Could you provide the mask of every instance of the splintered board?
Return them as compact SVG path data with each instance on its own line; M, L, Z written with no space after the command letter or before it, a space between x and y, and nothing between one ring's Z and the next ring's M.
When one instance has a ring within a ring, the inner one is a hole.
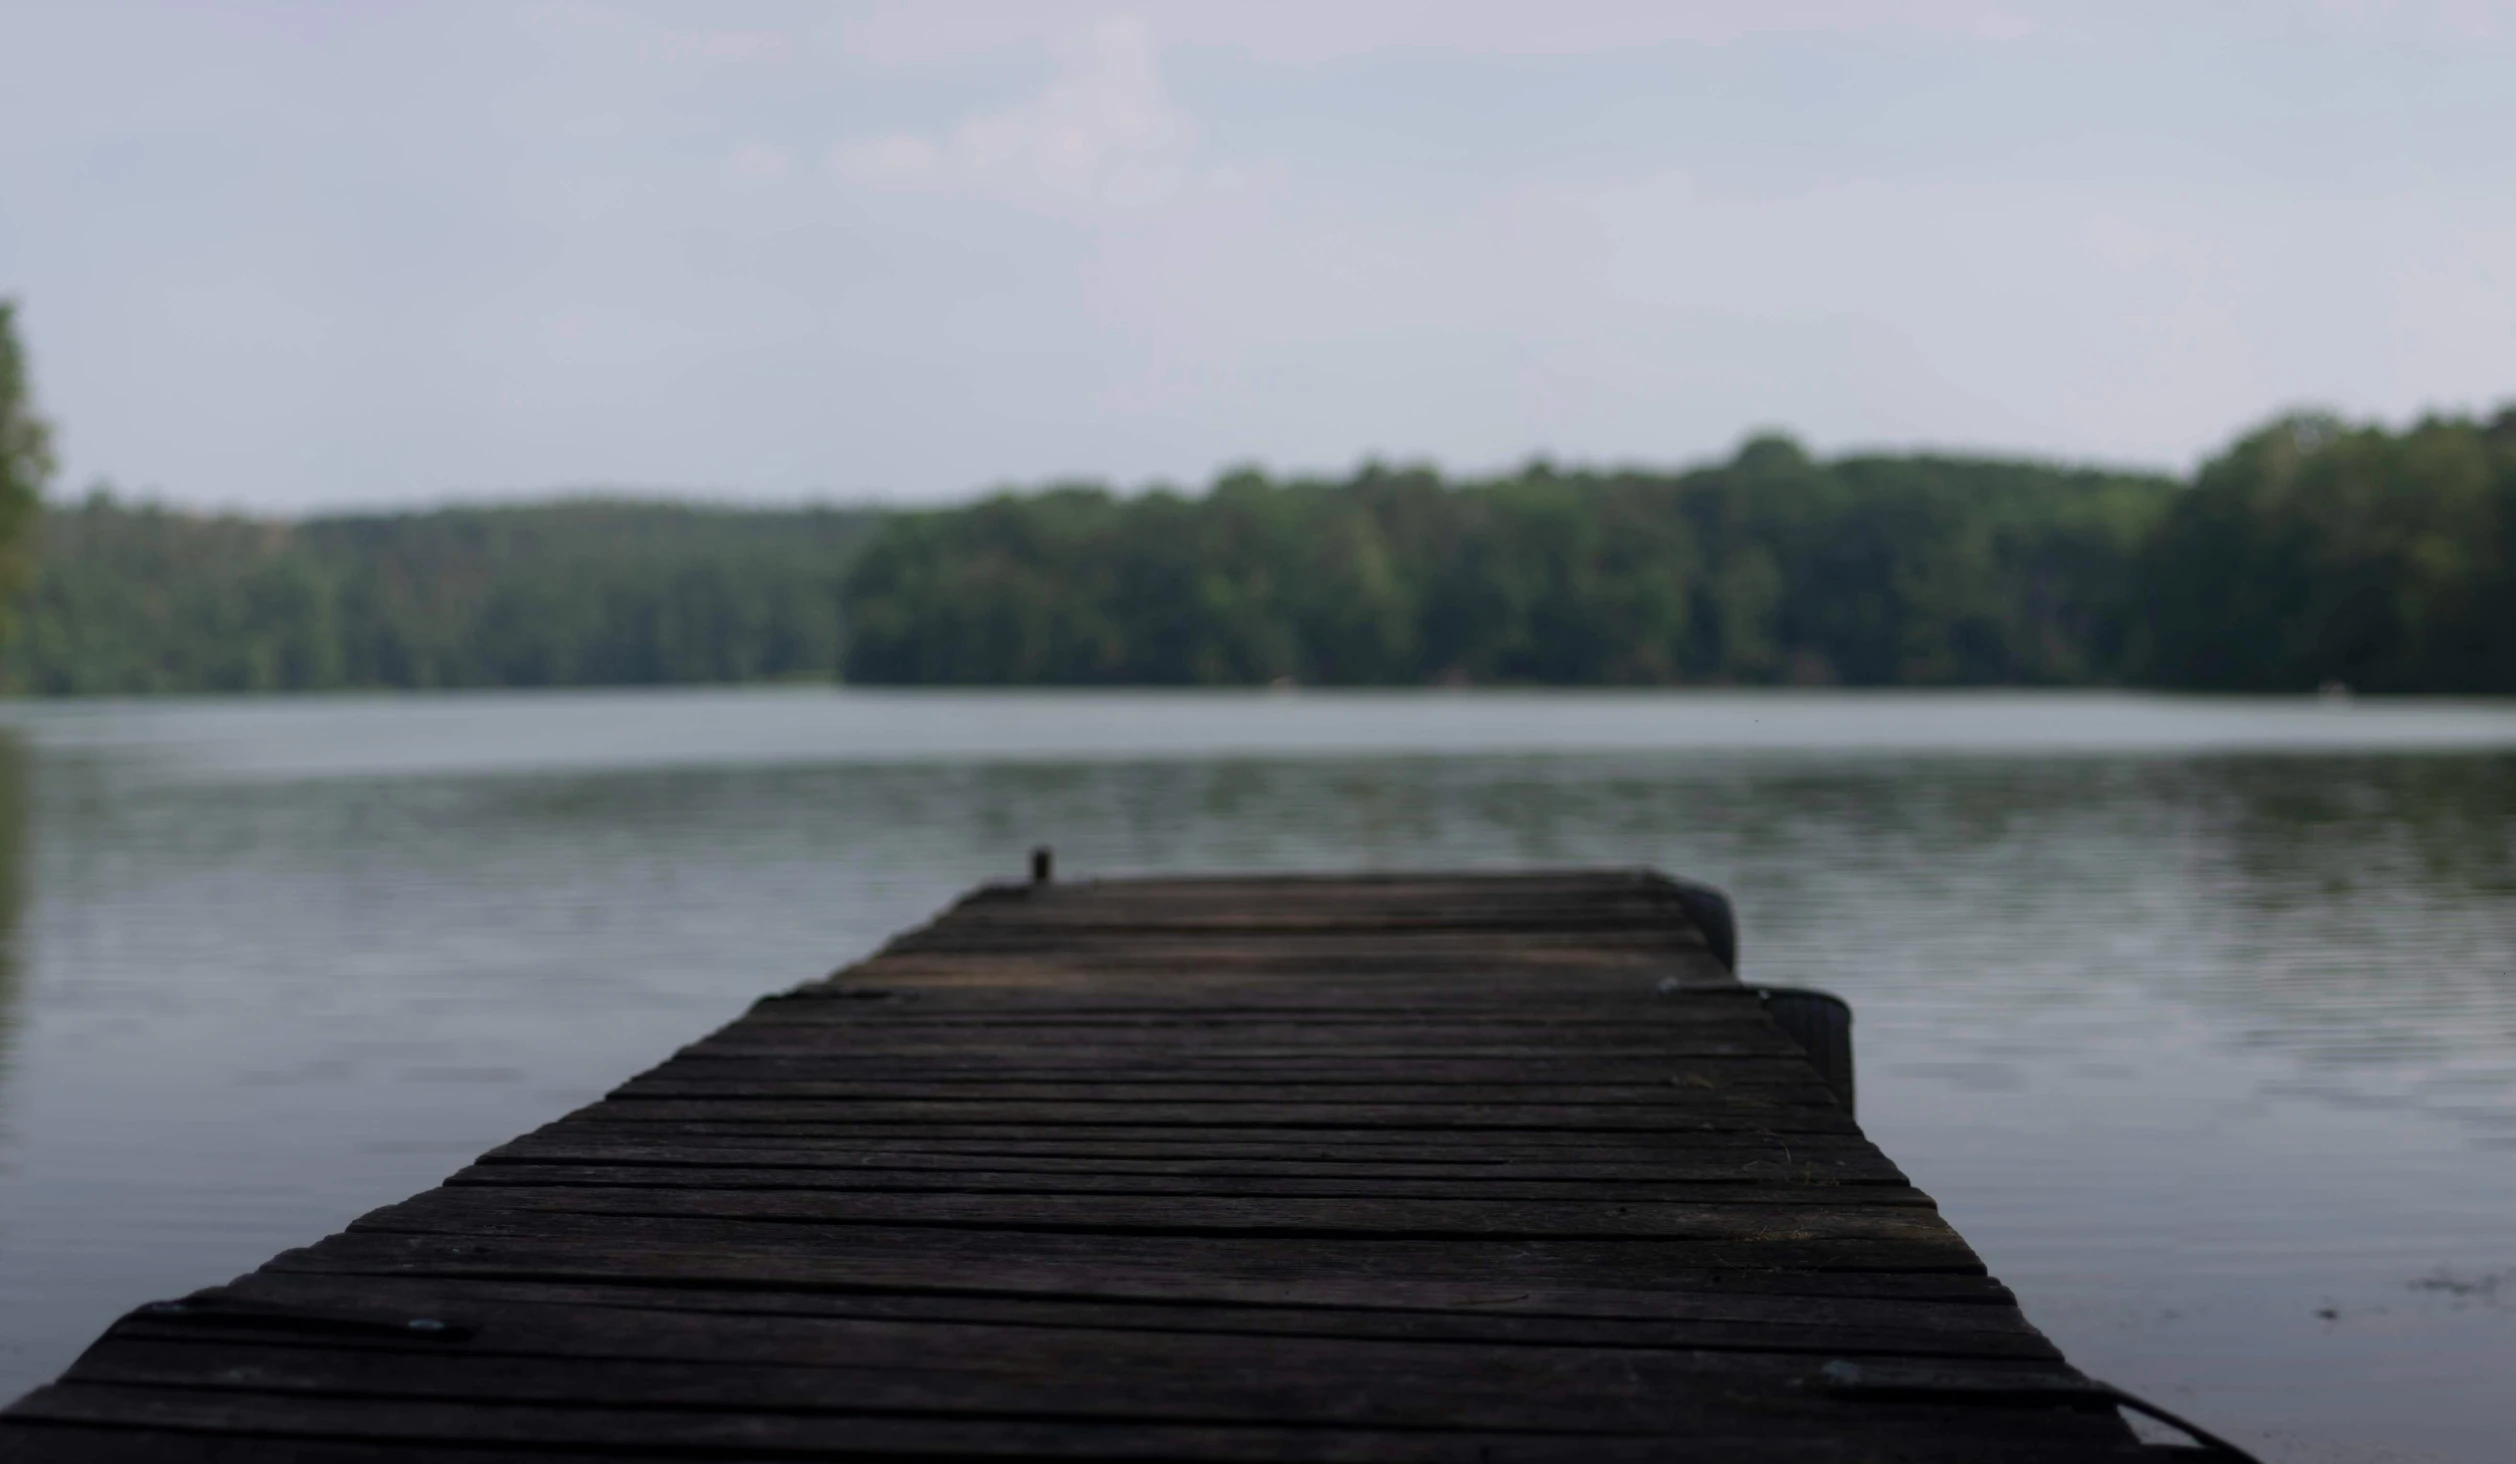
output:
M988 887L830 979L769 1000L598 1102L489 1153L445 1182L236 1281L123 1317L60 1379L0 1414L0 1458L39 1460L494 1461L555 1458L1482 1461L2102 1460L2142 1453L2114 1410L2031 1325L1935 1207L1866 1137L1799 1050L1711 952L1673 882L1644 872L1166 880Z

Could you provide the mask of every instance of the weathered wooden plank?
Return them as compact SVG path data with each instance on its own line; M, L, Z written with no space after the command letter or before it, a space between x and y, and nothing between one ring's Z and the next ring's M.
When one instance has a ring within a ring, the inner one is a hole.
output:
M1524 995L1444 996L1442 989L1477 973L1448 973L1406 989L1368 983L1346 973L1233 975L1172 971L1110 972L1087 968L1061 972L1089 985L1059 988L1032 982L980 982L977 962L957 957L946 969L963 978L951 984L927 983L921 974L894 985L814 984L756 1000L748 1015L763 1017L794 1015L891 1025L1017 1026L1062 1020L1155 1021L1206 1027L1239 1023L1503 1023L1516 1029L1548 1021L1594 1023L1604 1014L1624 1013L1672 1028L1753 1025L1761 1004L1741 1000L1707 1008L1701 1021L1670 1005L1681 998L1660 991L1660 979L1647 972L1620 973L1613 987L1588 987L1549 976ZM884 975L893 964L886 959L862 970Z
M1648 1239L1605 1242L1179 1236L1041 1231L1010 1242L1004 1232L929 1228L831 1227L545 1213L516 1220L482 1219L399 1232L359 1228L274 1258L271 1271L823 1289L857 1287L1249 1304L1546 1311L1566 1315L1657 1316L1664 1296L1753 1293L1943 1300L2012 1307L2014 1299L1976 1266L1925 1265L1897 1247L1853 1252L1854 1264L1793 1269L1714 1244Z
M1638 1019L1587 1024L1494 1023L1481 1028L1417 1020L1362 1023L1258 1022L1202 1025L1187 1021L1086 1024L1025 1024L876 1022L862 1017L822 1018L780 1013L754 1019L740 1036L765 1045L880 1046L898 1058L963 1053L1015 1058L1044 1044L1064 1044L1075 1055L1272 1060L1314 1064L1324 1061L1506 1059L1517 1055L1560 1060L1585 1055L1636 1060L1736 1057L1787 1058L1800 1054L1766 1024L1663 1026Z
M1714 1348L1801 1353L2056 1358L2054 1349L2010 1307L1973 1301L1817 1296L1788 1293L1706 1291L1663 1295L1651 1318L1555 1315L1482 1307L1459 1310L1215 1304L1190 1307L1154 1302L1060 1296L878 1290L794 1291L264 1271L198 1294L187 1304L210 1315L187 1320L197 1335L229 1310L248 1312L260 1320L294 1317L458 1318L466 1325L486 1325L513 1308L536 1307L953 1322L1019 1328L1102 1328L1144 1333L1190 1332L1690 1349ZM152 1315L128 1318L122 1327L163 1326Z
M1673 1103L1663 1108L1537 1104L1199 1103L1125 1105L920 1098L858 1100L616 1097L572 1116L585 1125L636 1124L670 1121L747 1122L767 1126L806 1123L833 1123L952 1126L1025 1123L1037 1126L1191 1129L1352 1130L1543 1132L1575 1134L1668 1133L1858 1134L1853 1121L1834 1105L1762 1103L1742 1093L1729 1103L1690 1108Z
M1108 1054L1068 1052L1049 1042L1030 1050L966 1056L898 1055L862 1038L852 1044L831 1035L810 1046L778 1042L743 1048L730 1041L686 1047L653 1073L708 1070L847 1074L855 1082L890 1083L954 1080L1135 1084L1268 1082L1279 1086L1420 1084L1431 1088L1514 1084L1524 1088L1693 1084L1698 1076L1716 1086L1806 1083L1812 1070L1800 1053L1679 1055L1665 1053L1461 1058L1392 1054L1357 1064L1317 1056L1258 1059L1228 1056L1115 1058Z
M1206 958L1171 969L1066 960L1053 964L960 956L929 963L881 956L832 980L757 999L748 1017L908 1025L920 1023L1014 1026L1064 1019L1160 1023L1201 1029L1246 1024L1441 1022L1480 1024L1593 1026L1612 1018L1647 1020L1668 1029L1754 1027L1762 1003L1737 986L1675 987L1657 966L1610 972L1530 970L1507 982L1462 995L1457 983L1492 978L1467 963L1454 972L1408 963L1415 975L1403 983L1351 971L1271 968L1244 971Z
M1723 1113L1746 1109L1839 1108L1835 1095L1818 1082L1722 1085L1718 1083L1526 1088L1482 1085L1228 1083L1122 1084L949 1081L866 1084L843 1079L771 1075L749 1077L657 1072L622 1084L607 1096L624 1101L717 1099L762 1100L803 1099L881 1105L905 1103L1014 1103L1062 1109L1095 1106L1133 1111L1272 1104L1295 1100L1305 1107L1351 1106L1375 1110L1597 1110L1618 1108L1657 1113Z
M1491 1156L1466 1149L1397 1157L1386 1146L1364 1151L1261 1143L1221 1147L1199 1142L942 1141L789 1141L751 1137L752 1131L653 1136L649 1130L566 1125L512 1142L482 1157L478 1169L541 1164L822 1172L946 1180L969 1174L1027 1175L1039 1178L1326 1182L1460 1185L1463 1193L1484 1193L1484 1185L1582 1186L1601 1196L1628 1184L1648 1193L1691 1193L1696 1187L1727 1185L1904 1185L1904 1175L1875 1150L1845 1145L1826 1151L1803 1146L1790 1158L1742 1157L1736 1148L1704 1150L1661 1148L1615 1158L1532 1158L1529 1150Z
M1415 921L1466 924L1557 919L1648 918L1674 938L1694 934L1671 916L1677 902L1656 892L1554 892L1484 887L1481 898L1461 898L1461 889L1384 893L1377 898L1325 887L1269 894L1244 888L1200 898L1177 892L1160 895L1116 883L1103 885L1027 886L1004 897L963 901L920 930L983 928L992 924L1107 923L1129 930L1159 930L1169 924L1218 921L1264 929Z
M320 1398L226 1390L170 1389L81 1384L45 1388L17 1405L19 1418L114 1426L247 1433L278 1439L410 1439L496 1446L540 1445L621 1457L659 1457L705 1451L706 1457L839 1457L1046 1458L1379 1464L1666 1464L1668 1436L1560 1435L1492 1430L1359 1430L1317 1426L1123 1423L771 1414L740 1410L567 1408L528 1404ZM1956 1464L2016 1464L2021 1444L2081 1448L2088 1453L2042 1457L2111 1458L2120 1422L2051 1411L1904 1408L1885 1418L1845 1405L1812 1405L1795 1417L1739 1408L1684 1434L1686 1458L1716 1464L1759 1461L1864 1461L1901 1455Z
M1276 1232L1248 1234L810 1223L711 1216L590 1213L559 1208L519 1211L476 1202L454 1210L434 1192L354 1222L350 1231L269 1263L282 1270L326 1269L335 1261L408 1273L667 1282L704 1277L718 1284L917 1286L1280 1304L1482 1306L1513 1296L1552 1295L1554 1309L1629 1315L1656 1291L1770 1285L1812 1294L1982 1296L1965 1285L1895 1284L1896 1277L1980 1278L1983 1268L1959 1239L1925 1246L1900 1238L1725 1240L1644 1235L1606 1238Z
M1756 1129L1680 1132L1421 1131L1386 1129L1322 1129L1285 1132L1268 1129L1027 1125L915 1125L682 1120L638 1122L609 1117L602 1123L572 1120L547 1127L540 1135L641 1142L678 1140L822 1147L830 1152L968 1154L1027 1153L1070 1156L1123 1155L1151 1158L1283 1157L1370 1164L1394 1160L1467 1163L1543 1162L1684 1163L1691 1156L1708 1163L1725 1154L1743 1179L1793 1171L1828 1158L1876 1154L1854 1134L1785 1134Z
M1053 891L1044 898L974 904L956 910L952 919L923 929L953 933L1015 930L1158 938L1181 934L1274 937L1336 933L1394 934L1501 931L1518 934L1647 934L1672 944L1702 944L1700 935L1672 920L1672 907L1650 900L1592 901L1430 900L1362 907L1312 900L1282 902L1269 909L1231 900L1185 903L1096 899L1060 900Z
M1972 1254L1935 1210L1917 1206L1810 1202L1811 1190L1767 1204L1710 1204L1684 1200L1579 1200L1157 1196L1090 1194L728 1189L632 1189L592 1186L475 1185L439 1189L354 1221L353 1229L442 1229L476 1219L506 1224L543 1212L630 1218L879 1226L909 1225L987 1230L1101 1230L1132 1234L1358 1236L1585 1239L1641 1237L1770 1250L1774 1266L1820 1251L1889 1243L1915 1264L1952 1268L1974 1264Z
M1445 984L1479 979L1480 970L1464 952L1454 963L1396 959L1383 968L1363 964L1263 961L1245 954L1183 953L1178 960L1158 960L1145 951L1112 951L1100 956L958 953L936 957L881 955L829 982L808 984L759 999L757 1014L885 1015L894 1011L983 1016L976 1003L953 1005L949 998L1002 998L1006 1017L1073 1011L1163 1015L1191 1013L1204 1004L1235 1014L1439 1014L1447 1010L1473 1020L1503 1009L1503 1002L1443 993ZM1717 966L1654 960L1614 966L1530 965L1514 978L1530 993L1525 1004L1534 1016L1575 1012L1585 999L1631 1003L1646 989L1660 1004L1737 991Z
M1324 1063L1368 1063L1403 1072L1408 1064L1509 1061L1521 1056L1536 1064L1564 1065L1592 1056L1606 1063L1680 1063L1695 1059L1744 1058L1805 1061L1804 1053L1770 1025L1719 1030L1678 1029L1665 1035L1625 1032L1625 1041L1605 1038L1595 1042L1513 1042L1506 1033L1436 1041L1400 1030L1349 1041L1327 1034L1309 1043L1293 1032L1270 1034L1267 1040L1222 1041L1170 1032L1126 1037L1102 1034L1085 1044L1064 1033L1037 1033L1027 1037L985 1033L882 1031L842 1022L755 1020L685 1051L727 1055L774 1051L876 1052L891 1061L1050 1061L1044 1048L1058 1047L1058 1062L1208 1067L1215 1072L1315 1068Z
M292 1339L244 1329L198 1337L161 1327L111 1335L79 1359L64 1383L408 1399L458 1397L479 1402L723 1409L754 1413L928 1414L1262 1424L1296 1416L1360 1429L1461 1429L1620 1435L1674 1434L1705 1425L1752 1396L1771 1412L1808 1411L1809 1356L1715 1349L1531 1347L1472 1342L1172 1333L646 1312L628 1329L613 1314L518 1308L497 1314L465 1341L440 1345L358 1337ZM1936 1365L1996 1387L2069 1387L2076 1377L2047 1360L1944 1357Z
M1348 1013L1268 1011L1220 1014L1182 1012L1099 1013L939 1014L871 1008L860 1004L795 1003L753 1012L754 1024L835 1025L895 1042L990 1042L1009 1046L1063 1038L1118 1045L1168 1040L1237 1047L1280 1047L1314 1055L1387 1048L1399 1053L1463 1046L1500 1045L1509 1051L1562 1049L1666 1054L1671 1037L1743 1040L1759 1037L1767 1030L1760 1010L1746 1007L1705 1021L1671 1015L1666 1007L1638 1006L1630 1011L1587 1009L1580 1015L1424 1013L1380 1009ZM1783 1048L1767 1048L1758 1055L1785 1056Z
M1645 955L1666 959L1713 959L1709 945L1699 933L1660 922L1605 921L1615 927L1591 935L1578 920L1542 921L1517 930L1505 924L1443 928L1371 927L1367 920L1342 920L1333 925L1269 930L1199 928L1190 924L1167 924L1159 913L1145 911L1142 925L1127 911L1080 919L1026 920L1010 917L955 916L898 934L875 956L927 956L955 952L1064 959L1112 952L1221 950L1241 959L1288 964L1316 958L1336 962L1377 963L1399 954L1422 954L1438 960L1462 957L1481 942L1509 961L1576 966L1630 965Z
M294 1464L548 1464L556 1456L544 1449L487 1448L432 1442L371 1442L247 1433L213 1433L131 1426L127 1419L100 1426L42 1420L30 1413L0 1416L0 1459L40 1459L50 1464L265 1464L279 1456ZM779 1456L717 1453L711 1459L765 1461ZM670 1457L626 1449L611 1452L611 1458Z
M1021 983L1043 991L1080 991L1133 975L1139 981L1171 976L1219 989L1225 979L1279 978L1293 983L1291 991L1324 991L1331 980L1436 1000L1435 978L1474 978L1481 960L1563 984L1586 980L1600 988L1631 990L1635 982L1672 982L1671 992L1718 990L1730 977L1709 952L1695 946L1636 943L1596 947L1571 944L1572 937L1544 939L1486 935L1440 939L1339 936L1286 938L1287 949L1252 948L1253 938L1129 942L1111 939L1072 943L1049 937L927 944L886 950L851 972L851 979L882 986L904 972L915 972L919 990Z
M1325 1163L1506 1165L1520 1162L1641 1164L1728 1163L1744 1177L1820 1158L1885 1160L1857 1133L1789 1134L1753 1128L1720 1131L1565 1133L1530 1131L1465 1134L1376 1129L1279 1130L1264 1127L1182 1128L1120 1124L1073 1127L1045 1124L961 1124L945 1127L835 1122L763 1124L739 1120L661 1119L634 1122L610 1113L602 1123L570 1117L513 1142L521 1146L541 1142L763 1144L847 1154L1021 1154L1235 1160L1246 1158L1306 1159Z
M1481 1094L1490 1101L1661 1101L1669 1088L1698 1092L1818 1086L1807 1063L1788 1058L1632 1062L1623 1071L1585 1072L1566 1063L1536 1075L1516 1072L1506 1063L1273 1066L1257 1074L1222 1073L1204 1065L1117 1071L1081 1062L1030 1067L1020 1061L933 1063L880 1062L829 1051L738 1055L682 1053L624 1085L645 1088L664 1082L841 1082L870 1096L894 1096L905 1090L944 1088L968 1095L1025 1098L1114 1098L1129 1101L1196 1099L1242 1101L1292 1089L1308 1099L1362 1101L1390 1097L1392 1088L1418 1089L1430 1095Z
M1932 1201L1919 1191L1895 1185L1645 1181L1619 1185L1590 1178L1551 1180L1433 1180L1355 1175L1304 1178L1082 1173L1036 1170L880 1170L857 1166L732 1167L724 1165L503 1163L470 1166L447 1179L447 1187L591 1187L617 1189L837 1191L855 1193L926 1194L977 1193L1053 1196L1171 1196L1201 1198L1404 1199L1479 1201L1529 1200L1621 1205L1681 1201L1694 1204L1770 1206L1813 1203L1930 1208Z

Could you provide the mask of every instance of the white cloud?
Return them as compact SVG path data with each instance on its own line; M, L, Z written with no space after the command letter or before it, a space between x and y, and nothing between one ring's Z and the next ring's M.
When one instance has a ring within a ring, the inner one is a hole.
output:
M841 143L831 151L831 166L841 177L872 186L929 189L1039 206L1138 205L1169 196L1191 180L1196 127L1166 92L1151 30L1137 17L1117 16L1101 19L1060 44L1058 74L1043 92L1010 107L968 117L939 137L897 132Z

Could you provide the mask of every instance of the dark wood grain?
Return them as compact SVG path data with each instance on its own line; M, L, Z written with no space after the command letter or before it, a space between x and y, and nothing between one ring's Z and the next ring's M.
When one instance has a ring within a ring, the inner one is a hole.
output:
M1877 1205L1928 1207L1930 1197L1909 1187L1778 1176L1771 1182L1668 1181L1663 1177L1619 1184L1594 1177L1433 1179L1356 1173L1291 1177L1168 1172L1124 1173L1033 1168L929 1170L895 1170L815 1165L744 1167L720 1165L500 1163L474 1165L448 1178L448 1186L634 1189L836 1191L854 1193L1301 1199L1305 1200L1558 1201L1622 1206L1677 1201L1700 1205Z
M71 1461L306 1459L351 1464L612 1457L1457 1461L2120 1459L2133 1444L1924 1195L1869 1143L1794 1046L1712 956L1669 883L1642 871L1181 880L985 889L832 978L774 997L593 1105L494 1150L435 1188L231 1283L125 1316L56 1383L0 1413L0 1458ZM1930 1383L1897 1402L1835 1396L1821 1369L1835 1360L1915 1369Z
M252 1330L264 1315L451 1317L484 1327L515 1311L554 1308L975 1323L1013 1329L1103 1328L1143 1333L1259 1334L1657 1348L1676 1347L1764 1351L2055 1358L2054 1350L2010 1308L1974 1299L1839 1297L1719 1289L1661 1295L1651 1317L1563 1315L1499 1307L1441 1310L1362 1307L1207 1304L1190 1307L1124 1299L963 1291L775 1290L269 1271L196 1294L180 1326L146 1314L125 1320L117 1334L171 1330L196 1338L225 1329Z

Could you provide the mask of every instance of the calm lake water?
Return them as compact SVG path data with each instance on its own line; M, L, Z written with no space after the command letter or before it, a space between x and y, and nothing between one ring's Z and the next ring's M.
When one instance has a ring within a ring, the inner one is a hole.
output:
M44 1380L129 1305L219 1281L433 1182L474 1154L596 1096L771 990L818 976L1051 841L1065 873L1643 863L1723 883L1741 905L1746 975L1835 988L1857 1006L1862 1118L2081 1365L2288 1461L2502 1460L2516 1363L2516 704L2173 700L2096 694L1264 695L867 694L820 690L0 705L0 1396Z

